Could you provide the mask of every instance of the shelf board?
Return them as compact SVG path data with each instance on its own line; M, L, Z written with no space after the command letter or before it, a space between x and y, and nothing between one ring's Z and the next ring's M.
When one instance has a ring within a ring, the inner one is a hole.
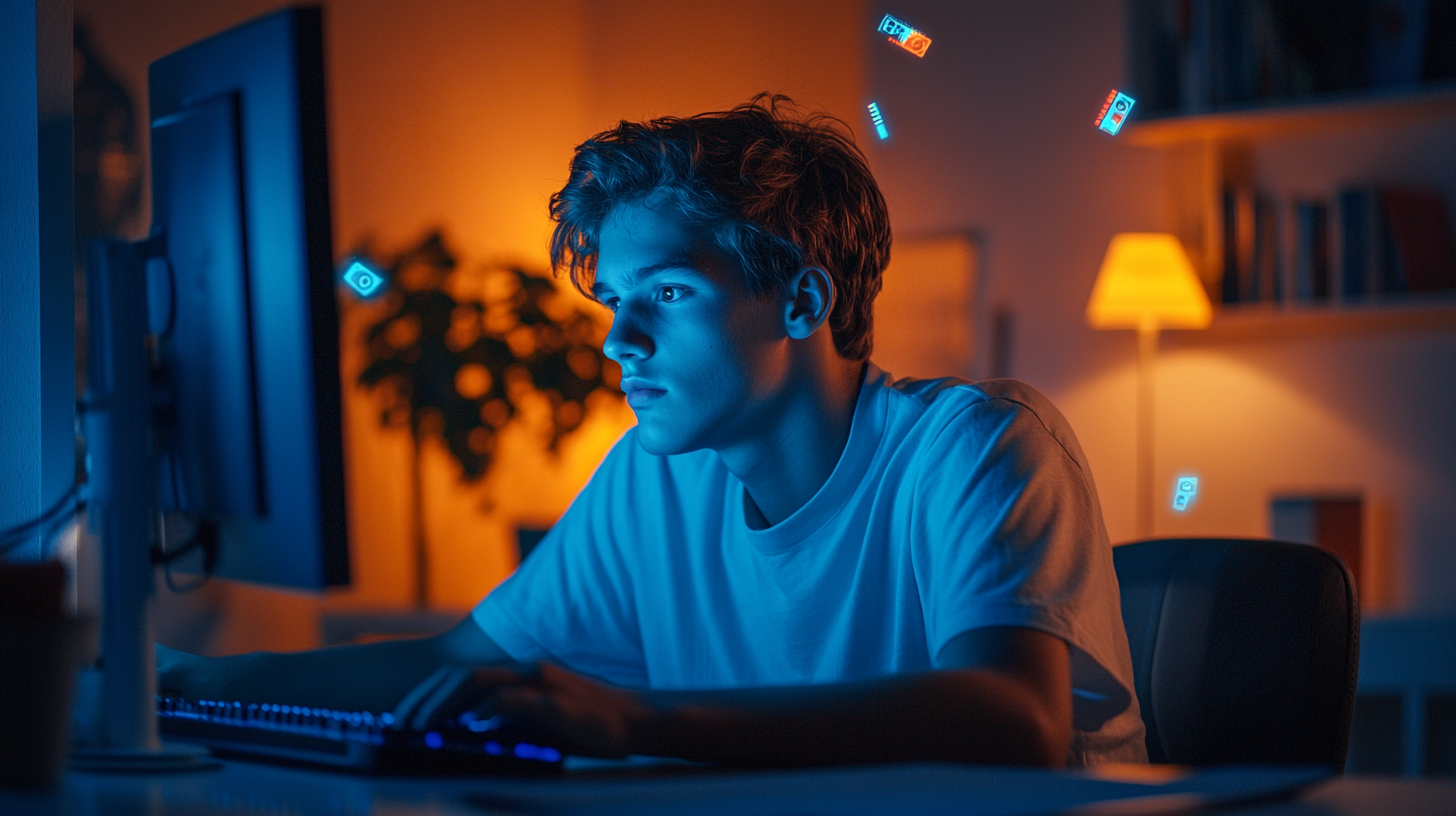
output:
M1381 124L1456 116L1456 82L1423 87L1419 90L1372 95L1343 96L1222 112L1182 116L1176 115L1127 123L1122 137L1129 143L1141 146L1165 146L1198 141L1240 139L1337 128L1366 124Z
M1226 307L1216 312L1211 326L1203 330L1168 330L1163 333L1178 345L1199 345L1258 340L1299 338L1312 336L1410 332L1456 332L1456 298L1446 297L1377 303L1315 305L1311 304L1286 305L1256 304Z

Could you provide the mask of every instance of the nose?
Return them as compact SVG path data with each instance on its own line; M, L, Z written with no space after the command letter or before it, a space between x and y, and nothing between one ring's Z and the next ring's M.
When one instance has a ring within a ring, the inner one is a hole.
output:
M632 310L623 304L614 315L611 328L603 344L603 352L606 357L620 364L629 359L641 360L651 356L655 347L640 318L633 315Z

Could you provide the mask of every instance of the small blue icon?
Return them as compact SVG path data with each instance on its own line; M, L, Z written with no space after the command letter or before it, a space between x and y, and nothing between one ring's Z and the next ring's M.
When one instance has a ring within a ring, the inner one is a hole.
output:
M867 106L880 139L884 139L888 138L888 133L881 114L876 103L872 102Z
M890 34L889 41L920 57L924 57L932 40L921 32L892 16L887 14L881 22L877 30L881 33Z
M1176 481L1175 494L1173 500L1173 509L1180 512L1186 511L1196 495L1198 482L1197 477L1183 476Z
M431 749L440 749L444 743L442 735L434 731L429 731L424 736L424 742L427 747Z
M1116 135L1120 130L1135 103L1134 99L1126 94L1114 89L1107 98L1094 124L1100 129L1112 135Z
M385 277L360 260L355 259L350 261L342 277L343 281L347 284L362 298L367 298L377 293L384 286Z

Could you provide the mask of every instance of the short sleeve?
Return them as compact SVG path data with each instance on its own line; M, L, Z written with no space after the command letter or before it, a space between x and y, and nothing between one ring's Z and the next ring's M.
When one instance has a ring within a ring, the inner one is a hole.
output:
M1129 706L1131 690L1115 679L1125 642L1111 552L1092 485L1079 459L1056 435L1070 435L1057 414L1052 431L1035 411L1012 399L989 399L976 402L956 415L927 450L917 479L911 525L912 558L924 608L928 643L932 659L952 639L965 631L994 626L1025 626L1055 635L1070 645L1078 727L1091 730Z
M645 686L644 661L632 589L632 570L617 532L625 515L631 512L629 499L630 453L638 446L634 429L619 441L568 509L516 571L489 594L471 612L482 631L514 659L523 662L547 661L622 686Z

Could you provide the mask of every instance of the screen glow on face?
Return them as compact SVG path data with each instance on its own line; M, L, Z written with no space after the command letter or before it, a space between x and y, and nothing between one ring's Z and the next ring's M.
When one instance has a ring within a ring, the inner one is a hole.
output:
M876 129L877 133L880 139L884 139L888 138L888 133L881 114L876 103L871 103L867 106Z
M1094 123L1098 128L1112 135L1116 135L1120 130L1135 102L1134 98L1114 89L1110 93Z
M1172 505L1175 511L1183 512L1187 510L1197 493L1198 478L1193 476L1179 476L1175 483L1175 490Z
M931 43L931 39L922 33L903 22L887 14L883 19L877 30L882 33L890 34L889 41L922 58Z
M383 288L385 280L384 276L371 268L361 260L354 259L347 265L342 277L343 281L362 298L368 298L377 293Z

